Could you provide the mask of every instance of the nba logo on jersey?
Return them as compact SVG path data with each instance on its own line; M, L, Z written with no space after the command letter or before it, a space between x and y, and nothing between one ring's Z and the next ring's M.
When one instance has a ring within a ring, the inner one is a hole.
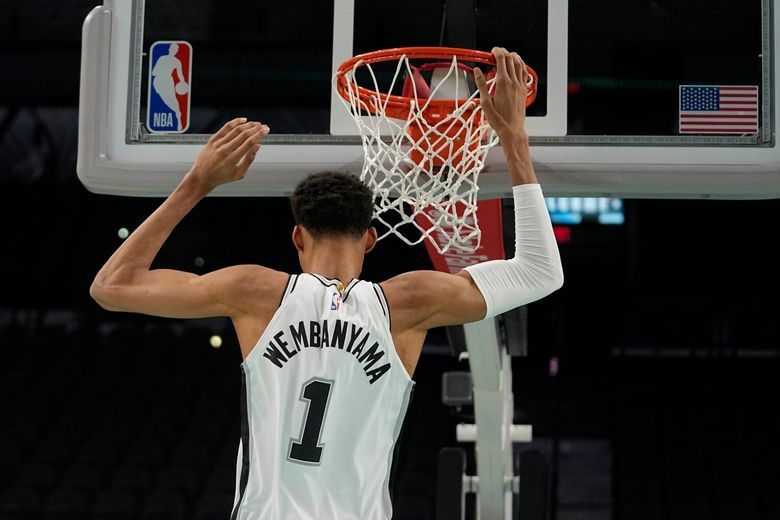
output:
M153 133L182 133L188 130L190 119L192 47L187 41L158 41L151 45L149 56L149 81L147 111L147 129Z
M332 297L331 306L331 310L338 310L340 307L341 302L341 298L340 294L336 293L334 293Z

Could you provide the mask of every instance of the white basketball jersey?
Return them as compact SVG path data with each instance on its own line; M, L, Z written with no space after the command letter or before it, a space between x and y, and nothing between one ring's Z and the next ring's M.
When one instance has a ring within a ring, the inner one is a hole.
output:
M394 450L414 384L397 354L391 336L388 306L380 286L355 279L340 293L338 281L307 273L290 277L278 309L255 347L242 365L243 384L241 440L238 455L236 495L231 520L389 520L392 514L389 492L389 480Z

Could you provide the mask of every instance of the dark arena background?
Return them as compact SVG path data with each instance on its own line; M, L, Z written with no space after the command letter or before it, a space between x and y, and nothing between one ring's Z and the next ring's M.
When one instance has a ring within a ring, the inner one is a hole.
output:
M160 204L161 199L96 195L86 190L76 176L81 24L96 1L2 0L0 12L0 520L85 519L228 519L234 496L239 429L240 355L234 332L226 319L179 321L105 312L89 297L90 282L123 238ZM548 475L548 518L558 520L780 520L780 359L778 245L780 204L777 200L744 201L623 199L622 223L600 224L596 219L556 226L566 279L563 289L527 308L528 355L513 358L515 420L534 427L532 447L542 453ZM154 265L203 273L236 263L257 263L298 273L297 256L291 242L292 216L286 198L207 198L179 225ZM442 447L466 447L469 469L473 469L473 448L455 441L456 424L473 419L473 409L442 404L442 375L447 372L468 370L468 363L455 358L444 330L430 332L414 378L418 382L404 428L393 494L396 520L438 520L437 503L444 492L438 462ZM390 237L368 256L362 277L377 282L407 270L432 268L423 245L410 247ZM612 83L607 65L602 79L577 86L577 106L586 112L590 101L608 98ZM626 63L633 55L659 65L672 50L636 44L632 53L619 49L615 63ZM618 129L623 113L602 113L601 129L590 123L589 134ZM594 20L609 19L612 2L588 3ZM306 98L306 81L297 81L282 101ZM664 1L635 0L637 10L657 9ZM214 17L212 30L229 31L230 19ZM641 75L640 66L615 67L614 74Z

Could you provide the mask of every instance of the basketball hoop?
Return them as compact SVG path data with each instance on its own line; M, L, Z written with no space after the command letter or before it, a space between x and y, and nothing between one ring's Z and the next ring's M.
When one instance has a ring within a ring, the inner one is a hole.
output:
M374 217L386 227L379 238L394 234L411 246L428 238L441 254L452 247L465 252L473 252L479 247L481 235L477 220L477 182L488 152L499 140L488 124L479 102L479 94L473 83L473 63L495 67L495 58L488 52L442 47L409 47L376 51L356 56L344 62L333 77L334 86L355 122L361 135L365 155L361 178L373 191L377 200ZM538 79L536 73L528 66L529 78L526 107L536 98ZM485 73L491 93L495 82L495 68ZM377 64L390 63L390 71L375 71ZM388 215L400 215L400 222L389 222ZM419 231L410 237L404 231L409 228ZM423 75L429 72L433 75L430 83ZM379 78L390 81L381 88ZM392 92L401 88L400 95Z

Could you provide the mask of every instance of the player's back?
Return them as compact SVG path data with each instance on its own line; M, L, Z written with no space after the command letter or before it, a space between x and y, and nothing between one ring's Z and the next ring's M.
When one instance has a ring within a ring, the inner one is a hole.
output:
M339 293L339 282L315 274L303 274L290 277L278 309L255 347L242 365L242 427L237 469L236 499L231 520L328 520L388 520L392 513L388 488L393 452L414 385L396 352L391 336L388 306L380 287L369 282L354 280Z

